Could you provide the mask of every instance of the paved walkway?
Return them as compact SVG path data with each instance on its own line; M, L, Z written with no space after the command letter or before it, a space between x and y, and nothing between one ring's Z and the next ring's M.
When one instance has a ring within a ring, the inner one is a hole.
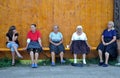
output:
M42 66L38 68L35 69L34 67L34 69L27 66L12 67L4 68L0 68L0 78L120 78L120 67L118 67L110 66L106 68L100 67L96 65L91 65L87 67L74 67L69 65L67 66L58 66L54 67L48 66Z

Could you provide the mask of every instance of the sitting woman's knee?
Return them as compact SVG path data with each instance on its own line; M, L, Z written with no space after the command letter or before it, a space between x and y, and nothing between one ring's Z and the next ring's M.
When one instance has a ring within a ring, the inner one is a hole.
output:
M107 52L105 52L105 55L109 55L109 53Z
M60 55L63 55L64 53L65 52L61 52Z
M55 55L55 52L51 52L51 55Z
M18 45L16 44L12 44L12 46L10 47L17 48L18 48Z
M34 52L32 51L30 51L30 54L34 54Z
M102 52L99 48L98 51L99 53L103 53Z

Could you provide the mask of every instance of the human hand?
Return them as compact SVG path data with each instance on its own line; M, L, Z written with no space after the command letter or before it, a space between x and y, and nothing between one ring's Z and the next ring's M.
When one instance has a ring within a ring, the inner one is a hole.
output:
M56 46L57 46L60 44L58 43L53 44Z
M103 43L103 45L107 46L108 45L110 44L108 43Z
M23 49L23 50L27 50L27 47L26 47L24 48Z

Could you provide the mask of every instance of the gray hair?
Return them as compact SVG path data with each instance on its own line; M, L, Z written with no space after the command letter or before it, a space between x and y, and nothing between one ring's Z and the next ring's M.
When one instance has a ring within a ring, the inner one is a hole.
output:
M59 26L58 25L54 25L53 28L59 28Z

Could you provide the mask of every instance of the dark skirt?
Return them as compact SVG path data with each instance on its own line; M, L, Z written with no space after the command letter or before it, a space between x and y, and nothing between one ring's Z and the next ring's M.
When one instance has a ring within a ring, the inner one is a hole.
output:
M102 42L98 45L97 50L101 50L103 53L108 52L109 53L111 57L117 57L117 45L116 41L106 46L104 46ZM104 38L104 41L107 43L111 41L113 39L108 38Z
M74 42L73 40L70 48L71 52L75 54L88 54L90 51L90 49L86 43L86 41L78 40L74 40Z
M28 46L27 51L30 52L31 51L40 53L42 51L42 47L40 46L39 42L35 41L31 41Z
M55 52L55 54L59 54L60 52L64 52L65 50L65 49L63 44L61 44L58 46L56 46L50 43L49 48L50 48L50 52ZM52 41L55 43L60 43L58 42Z

